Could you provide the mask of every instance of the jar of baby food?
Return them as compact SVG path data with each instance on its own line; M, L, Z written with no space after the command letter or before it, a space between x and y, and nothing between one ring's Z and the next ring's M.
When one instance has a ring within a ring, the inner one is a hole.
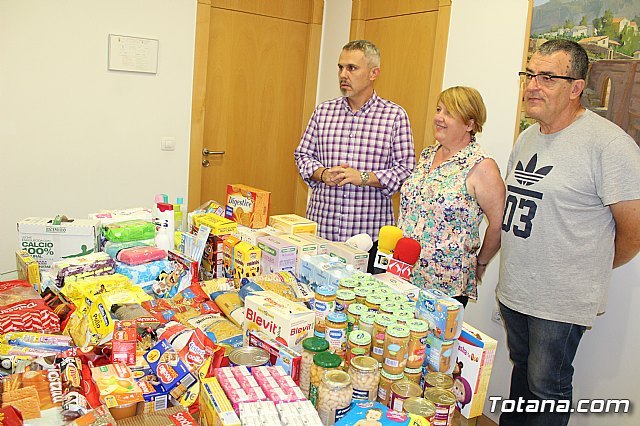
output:
M394 324L387 327L384 343L383 358L383 369L389 373L394 375L403 373L407 362L407 350L410 333L409 327L399 324Z
M396 382L403 379L403 374L393 375L386 372L383 369L380 373L380 378L377 397L377 401L386 406L388 406L391 394L391 385Z
M313 358L315 354L327 351L329 347L329 343L325 339L317 337L310 337L305 339L302 343L303 351L302 349L300 368L299 379L300 383L299 386L305 397L309 399L310 374L313 363Z
M358 329L368 332L373 338L373 325L377 314L374 312L369 312L365 305L365 311L360 316L358 325Z
M355 293L351 290L339 289L336 292L336 301L335 312L343 312L346 314L350 305L355 302Z
M365 300L365 304L369 310L369 311L378 312L380 307L380 304L384 302L384 297L381 295L374 293L376 292L372 292L367 295Z
M351 303L349 306L347 315L348 321L348 333L352 332L351 331L359 329L359 324L360 316L364 313L368 312L367 306L357 303Z
M325 321L327 314L335 310L336 298L336 288L333 286L324 285L316 287L314 304L315 320L315 335L318 337L325 337Z
M377 361L369 356L356 356L351 361L348 372L351 377L353 390L353 400L365 400L372 401L376 400L378 393L378 387L380 379L380 369Z
M347 368L350 361L353 357L360 356L369 356L370 354L371 343L372 339L370 334L363 330L355 330L349 334L347 346L347 355L345 359L345 363Z
M394 317L384 314L377 314L374 320L372 338L372 347L371 356L376 359L379 363L383 362L384 344L387 327L393 325L397 322Z
M404 373L404 377L408 380L413 382L417 384L421 384L422 376L422 368L405 368Z
M406 368L414 369L422 366L425 357L428 329L428 324L426 321L418 319L414 319L406 323L410 330L410 337L407 351L408 355Z
M334 353L343 358L346 352L347 332L347 315L342 312L330 312L325 319L325 338L329 343L329 351Z

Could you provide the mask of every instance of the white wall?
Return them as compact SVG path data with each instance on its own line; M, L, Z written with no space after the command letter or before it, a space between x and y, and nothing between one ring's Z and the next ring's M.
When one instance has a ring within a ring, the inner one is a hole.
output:
M16 269L12 252L17 248L16 221L26 216L50 216L60 213L83 218L90 212L103 208L121 208L152 205L154 193L167 193L173 202L177 196L187 197L188 163L196 8L196 1L146 0L57 0L2 0L0 5L0 193L5 204L0 210L0 272ZM108 38L109 33L159 39L158 73L150 74L111 71L107 70ZM160 151L160 139L164 136L176 137L176 151Z
M494 155L504 175L515 129L518 92L518 79L523 53L528 0L453 0L451 21L444 78L444 88L459 85L473 86L481 92L487 106L488 117L485 129L479 140L488 151ZM637 285L640 280L640 257L629 264L615 271L610 291L608 312L596 321L592 330L587 331L581 342L575 362L574 399L629 399L638 401L638 386L640 375L637 365L640 341L636 325L640 323L640 290ZM478 304L470 304L464 319L498 340L499 345L488 394L508 397L511 367L506 346L505 334L502 325L492 321L491 316L495 306L495 288L497 281L499 260L497 256L489 267L483 284L479 290ZM640 425L640 413L637 409L632 414L599 416L573 415L570 425L592 426L604 424L629 425ZM485 414L497 421L498 413L489 413L489 402L485 406Z

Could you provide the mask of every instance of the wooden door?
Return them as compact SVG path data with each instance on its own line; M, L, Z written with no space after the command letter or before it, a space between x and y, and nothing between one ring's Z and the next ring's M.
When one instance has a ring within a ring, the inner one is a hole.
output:
M423 0L401 1L373 0L354 0L353 4L350 37L354 39L367 39L377 45L381 53L381 75L376 81L376 90L379 96L396 102L406 110L411 124L417 158L426 146L434 143L432 122L435 111L435 101L442 88L447 40L449 27L451 0ZM395 194L393 198L394 209L397 217L399 205L399 195Z
M314 106L318 65L323 1L275 0L266 1L244 0L201 0L198 6L194 79L192 130L189 181L189 210L210 199L224 203L227 183L242 183L272 192L270 214L291 213L295 208L298 175L293 158L293 152ZM225 154L203 155L203 149ZM203 161L208 161L208 167L203 167Z

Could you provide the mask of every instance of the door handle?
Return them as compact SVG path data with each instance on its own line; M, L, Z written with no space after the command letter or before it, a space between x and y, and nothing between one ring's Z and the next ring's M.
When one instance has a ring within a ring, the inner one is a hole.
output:
M221 155L225 154L225 151L211 151L206 148L205 147L202 151L202 155L204 156L213 155Z

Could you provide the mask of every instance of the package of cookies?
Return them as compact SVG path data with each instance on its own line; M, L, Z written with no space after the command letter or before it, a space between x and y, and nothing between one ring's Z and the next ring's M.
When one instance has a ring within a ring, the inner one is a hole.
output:
M56 425L63 424L61 413L61 407L63 399L61 377L58 369L54 368L49 370L27 371L23 373L13 374L0 379L0 406L5 407L13 407L20 411L25 422L30 425Z
M240 224L252 228L262 228L266 226L268 221L268 212L270 200L270 192L248 186L241 184L227 184L227 194L225 214L226 218L231 219Z

